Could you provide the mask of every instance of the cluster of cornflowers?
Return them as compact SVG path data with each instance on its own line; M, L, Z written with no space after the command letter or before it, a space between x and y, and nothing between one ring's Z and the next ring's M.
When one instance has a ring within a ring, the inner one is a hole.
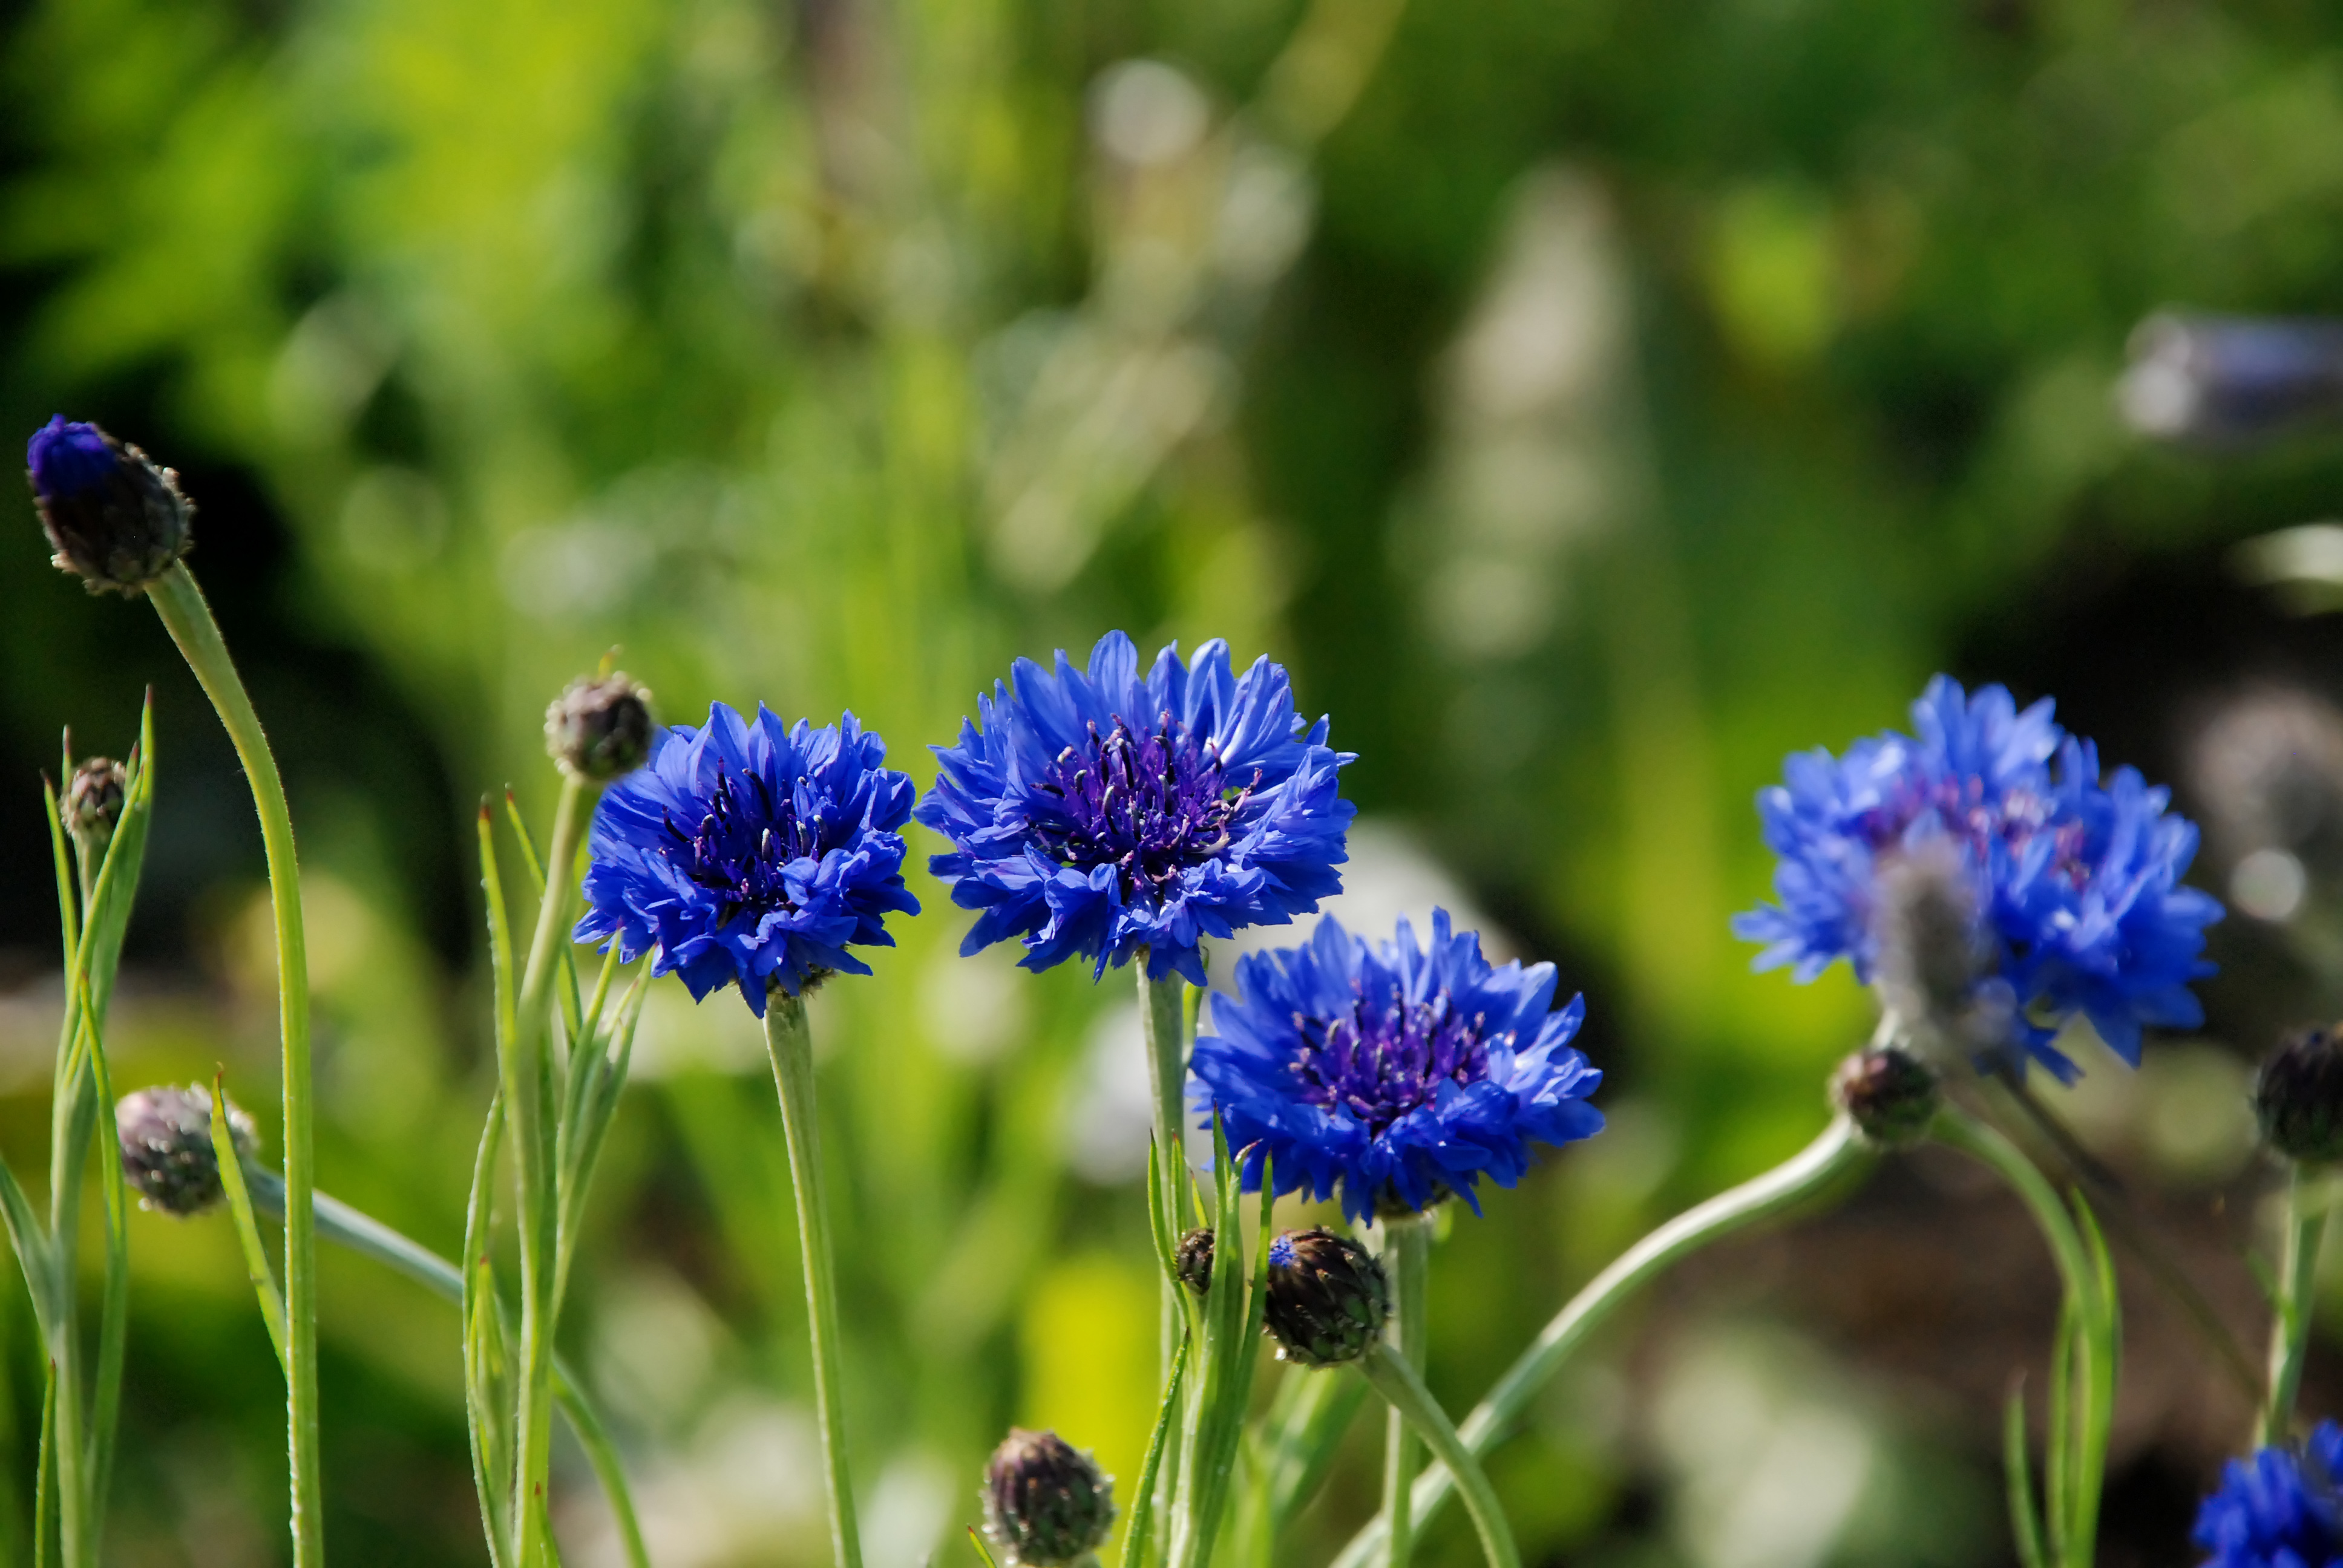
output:
M1018 661L947 747L924 797L850 712L826 727L713 703L702 725L659 726L641 687L608 668L561 693L546 719L562 791L543 855L508 799L502 817L536 905L526 947L508 924L495 810L480 811L499 1075L481 1140L460 1267L315 1189L305 975L291 828L264 736L185 561L192 510L170 473L94 427L54 420L31 443L31 483L61 568L156 606L239 748L265 832L278 940L287 1143L281 1174L259 1161L252 1126L218 1083L142 1091L120 1101L107 1193L106 1324L93 1367L74 1322L75 1173L106 1089L102 1023L152 802L152 731L126 767L89 759L52 803L67 959L51 1217L44 1223L6 1177L0 1196L51 1354L38 1516L72 1564L95 1563L121 1372L122 1183L175 1214L229 1208L287 1382L295 1562L320 1564L313 1245L320 1233L425 1282L458 1306L474 1463L490 1557L501 1568L556 1563L548 1520L549 1432L557 1408L593 1459L633 1563L649 1562L616 1452L585 1388L552 1351L588 1191L650 980L673 973L697 1000L736 990L768 1039L794 1195L833 1561L860 1568L807 1000L920 910L901 874L911 820L946 841L929 867L973 919L962 954L1014 940L1035 971L1074 960L1135 977L1154 1093L1146 1214L1162 1278L1162 1400L1141 1472L1124 1493L1122 1563L1202 1568L1219 1553L1269 1563L1369 1392L1388 1405L1381 1508L1337 1563L1404 1564L1424 1523L1461 1498L1488 1563L1520 1561L1501 1502L1480 1463L1599 1324L1671 1264L1753 1222L1841 1191L1879 1154L1932 1138L1978 1159L2015 1190L2041 1230L2064 1281L2038 1490L2022 1400L2008 1410L2011 1519L2027 1568L2087 1568L2093 1558L2119 1335L2107 1235L2155 1253L2028 1080L2033 1065L2071 1082L2082 1030L2137 1066L2147 1029L2194 1027L2213 900L2182 883L2197 838L2165 794L2000 689L1932 681L1901 731L1793 758L1758 801L1776 896L1735 926L1804 981L1845 960L1880 1000L1877 1032L1830 1081L1831 1123L1791 1161L1659 1226L1574 1295L1460 1424L1425 1390L1430 1258L1453 1213L1525 1178L1539 1151L1596 1135L1599 1072L1574 1045L1586 1011L1549 964L1497 963L1443 911L1370 940L1324 916L1297 943L1245 956L1203 1009L1209 940L1297 921L1339 891L1351 817L1327 721L1300 715L1287 672L1263 657L1239 674L1223 642L1141 660L1130 638L1110 632L1082 663ZM2343 1049L2318 1030L2289 1042L2262 1075L2259 1103L2270 1145L2296 1166L2267 1371L2217 1343L2257 1396L2262 1451L2206 1503L2197 1538L2224 1568L2336 1560L2338 1429L2290 1444L2324 1200L2315 1172L2343 1153ZM1014 1430L982 1478L980 1551L1035 1568L1093 1563L1118 1520L1114 1480L1054 1432ZM518 1240L517 1311L490 1261L488 1219L508 1140ZM1339 1206L1342 1224L1272 1231L1269 1204L1282 1194ZM1252 1412L1259 1348L1270 1340L1289 1370L1265 1415ZM282 1282L256 1228L261 1213L285 1221ZM1212 1135L1210 1166L1191 1165L1189 1129Z

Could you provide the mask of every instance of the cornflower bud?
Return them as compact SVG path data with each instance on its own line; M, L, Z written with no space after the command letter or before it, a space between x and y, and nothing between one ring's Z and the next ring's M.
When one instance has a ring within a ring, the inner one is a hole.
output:
M143 1207L185 1217L200 1213L220 1202L225 1195L211 1135L212 1101L209 1091L198 1084L186 1087L162 1086L135 1091L119 1101L115 1116L124 1176L141 1194ZM256 1132L250 1116L230 1101L227 1110L231 1136L239 1153L249 1153L256 1145Z
M2328 1163L2343 1158L2343 1045L2330 1028L2317 1027L2299 1030L2287 1039L2260 1069L2255 1091L2255 1106L2262 1134L2270 1146L2289 1160L2301 1163Z
M1914 1054L1896 1046L1871 1048L1849 1056L1834 1075L1829 1091L1833 1103L1846 1113L1869 1142L1880 1148L1905 1147L1920 1141L1933 1121L1940 1102L1940 1085L1936 1072Z
M544 724L548 751L569 772L596 782L607 782L641 766L649 757L654 728L649 707L649 692L621 671L598 678L583 676L572 682L548 708Z
M1212 1271L1215 1240L1213 1231L1206 1227L1190 1231L1180 1239L1175 1256L1175 1271L1180 1280L1199 1297L1209 1292Z
M1356 1242L1322 1227L1283 1232L1269 1244L1264 1324L1280 1344L1279 1358L1309 1367L1339 1364L1363 1356L1380 1334L1389 1311L1389 1288L1382 1264Z
M85 759L76 768L58 805L61 825L80 848L85 865L92 866L102 859L125 807L127 776L123 765L105 757Z
M988 1463L983 1501L987 1533L1011 1563L1029 1568L1064 1568L1081 1560L1104 1541L1113 1523L1112 1483L1089 1453L1074 1449L1053 1432L1011 1429Z
M34 435L27 447L28 477L56 568L82 577L89 590L135 594L176 562L189 549L192 506L178 490L176 471L156 467L138 447L123 444L93 424L70 422L58 415Z

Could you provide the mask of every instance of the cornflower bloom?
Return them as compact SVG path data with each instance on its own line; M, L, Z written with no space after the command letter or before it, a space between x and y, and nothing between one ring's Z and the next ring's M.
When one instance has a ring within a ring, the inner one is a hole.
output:
M1973 953L1909 966L1937 976L1974 961L1977 1005L1961 1008L1966 1020L1996 1015L1997 1039L1976 1041L1984 1062L2022 1072L2028 1055L2070 1082L2080 1069L2051 1043L2062 1025L2079 1013L2126 1062L2138 1063L2143 1027L2195 1028L2204 1016L2188 983L2213 971L2202 956L2205 929L2223 913L2214 898L2180 883L2198 843L2196 826L2168 809L2169 793L2125 766L2102 780L2096 746L2056 725L2048 699L2019 711L2006 689L1990 685L1972 695L1940 675L1911 709L1915 730L1858 740L1838 758L1823 749L1790 756L1783 782L1757 796L1765 840L1780 858L1773 880L1776 901L1735 917L1735 934L1765 944L1754 967L1790 966L1802 983L1845 959L1865 985L1881 977L1883 948L1897 932L1942 925L1943 898L1928 920L1883 918L1898 878L1916 868L1924 884L1947 865L1961 887Z
M2192 1534L2192 1541L2209 1553L2204 1568L2328 1568L2343 1560L2343 1507L2338 1507L2338 1478L2343 1474L2343 1429L2331 1421L2319 1422L2304 1446L2266 1446L2247 1460L2229 1460L2218 1488L2202 1503Z
M719 701L703 727L674 726L658 741L651 760L608 789L596 809L584 890L588 909L573 933L578 941L616 940L623 962L656 948L656 973L678 973L696 1000L734 982L759 1018L775 986L793 995L830 972L870 973L850 948L893 945L884 917L919 910L900 873L905 849L900 831L916 792L907 775L884 768L885 743L847 713L839 725L814 729L804 719L788 728L760 705L753 724Z
M1345 1213L1354 1219L1421 1211L1453 1192L1476 1208L1475 1184L1483 1174L1509 1188L1528 1170L1533 1144L1561 1144L1594 1135L1604 1120L1586 1101L1603 1077L1570 1042L1584 1020L1583 998L1551 1011L1558 979L1553 964L1491 966L1474 932L1453 933L1448 913L1435 910L1428 948L1402 920L1393 941L1371 945L1326 917L1306 945L1247 957L1236 966L1237 996L1212 997L1212 1034L1199 1035L1193 1057L1198 1104L1221 1115L1232 1147L1247 1148L1244 1184L1257 1191L1265 1156L1280 1192L1302 1190L1322 1201L1339 1187Z
M999 682L953 746L933 748L942 769L913 815L954 845L930 862L960 907L981 911L962 946L964 955L1015 936L1028 948L1023 966L1040 971L1078 955L1093 960L1096 976L1146 950L1149 975L1205 983L1200 942L1252 924L1284 924L1339 890L1344 832L1355 809L1338 796L1337 770L1353 759L1327 748L1328 720L1309 727L1296 713L1288 672L1264 657L1237 678L1224 641L1206 641L1190 666L1168 645L1142 677L1131 639L1117 631L1101 638L1081 670L1060 650L1053 672L1024 658L1013 665L1014 688Z

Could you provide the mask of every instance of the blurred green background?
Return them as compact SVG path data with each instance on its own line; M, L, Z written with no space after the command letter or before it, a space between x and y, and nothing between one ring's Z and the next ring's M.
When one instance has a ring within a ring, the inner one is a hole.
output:
M1578 1282L1651 1221L1791 1151L1822 1125L1822 1077L1869 1027L1855 987L1751 975L1725 921L1766 885L1750 800L1786 752L1893 725L1931 670L2006 681L2218 814L2207 727L2275 689L2328 724L2343 646L2229 571L2237 540L2319 516L2343 495L2343 447L2315 434L2244 457L2160 453L2127 434L2109 394L2132 324L2161 304L2298 312L2343 306L2343 17L2310 0L0 0L0 432L90 417L180 468L201 509L195 558L285 759L309 885L327 1188L450 1251L488 1084L473 803L508 782L544 813L543 705L613 645L675 721L719 699L828 719L850 705L916 777L1007 662L1126 627L1145 647L1219 636L1291 667L1305 713L1331 712L1362 819L1350 911L1366 925L1445 900L1584 991L1613 1129L1457 1223L1436 1267L1432 1382L1460 1411ZM1009 1421L1053 1424L1132 1477L1153 1399L1153 1304L1136 1185L1145 1117L1127 984L954 956L966 920L920 875L926 914L816 1008L850 1322L849 1384L873 1568L963 1563L980 1457ZM1992 1436L2005 1382L2046 1344L2052 1287L2023 1225L1950 1162L1891 1168L1853 1209L1704 1262L1563 1382L1496 1468L1534 1562L1728 1568L2006 1561ZM800 1291L771 1082L737 998L656 990L566 1338L610 1406L668 1568L820 1561ZM230 751L150 615L53 574L25 501L0 501L0 1145L34 1172L58 986L38 772L68 723L83 750L126 747L146 686L159 702L160 819L115 1036L121 1084L227 1072L267 1126L276 1061L259 841ZM281 1392L225 1225L141 1216L115 1562L213 1567L282 1557ZM2244 1062L2297 1013L2337 1004L2294 907L2221 928L2208 1038L2158 1045L2137 1078L2099 1054L2071 1109L2250 1334L2258 1195L2237 1111ZM478 1563L453 1313L354 1259L325 1270L329 1541L340 1563ZM2246 1425L2199 1352L2137 1287L2107 1560L2183 1563L2190 1500ZM38 1402L22 1298L8 1292L0 1468L21 1523ZM1367 1423L1283 1563L1321 1563L1372 1504ZM570 1562L617 1562L589 1475L562 1454ZM2214 847L2202 880L2258 846L2248 826ZM1428 1558L1473 1560L1453 1519Z

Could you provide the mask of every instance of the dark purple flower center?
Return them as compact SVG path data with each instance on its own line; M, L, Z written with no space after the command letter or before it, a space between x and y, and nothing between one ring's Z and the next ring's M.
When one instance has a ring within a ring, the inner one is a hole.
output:
M663 820L672 847L669 853L692 882L718 895L722 903L720 920L728 921L743 911L797 908L783 872L790 861L820 855L820 822L801 819L791 799L776 799L770 787L754 771L739 774L722 767L704 816L689 833L668 814Z
M2023 787L1990 793L1981 777L1971 775L1961 779L1946 778L1923 785L1906 785L1892 800L1860 815L1855 831L1876 851L1898 843L1914 820L1933 810L1949 833L1964 841L1980 859L1989 855L1995 843L2005 845L2013 858L2026 854L2035 838L2046 833L2052 836L2051 870L2077 889L2089 881L2093 869L2085 856L2088 831L2082 821L2054 821L2054 801Z
M1347 1012L1326 1020L1296 1014L1293 1022L1304 1043L1292 1068L1303 1102L1348 1111L1377 1133L1433 1098L1443 1081L1463 1087L1486 1079L1490 1044L1510 1042L1511 1031L1484 1039L1485 1014L1466 1018L1456 1011L1445 988L1426 1001L1407 1002L1394 987L1386 1004L1376 1007L1362 995Z
M1152 897L1184 869L1202 863L1228 847L1231 823L1243 810L1261 775L1242 788L1230 789L1215 749L1198 739L1166 710L1153 733L1136 736L1118 716L1106 735L1092 723L1086 747L1066 747L1037 788L1059 804L1032 825L1047 851L1060 863L1082 870L1108 864L1116 867L1125 900Z
M43 497L64 497L80 493L103 482L116 468L118 457L102 432L94 425L67 421L58 415L31 437L27 449L27 463L36 492Z

